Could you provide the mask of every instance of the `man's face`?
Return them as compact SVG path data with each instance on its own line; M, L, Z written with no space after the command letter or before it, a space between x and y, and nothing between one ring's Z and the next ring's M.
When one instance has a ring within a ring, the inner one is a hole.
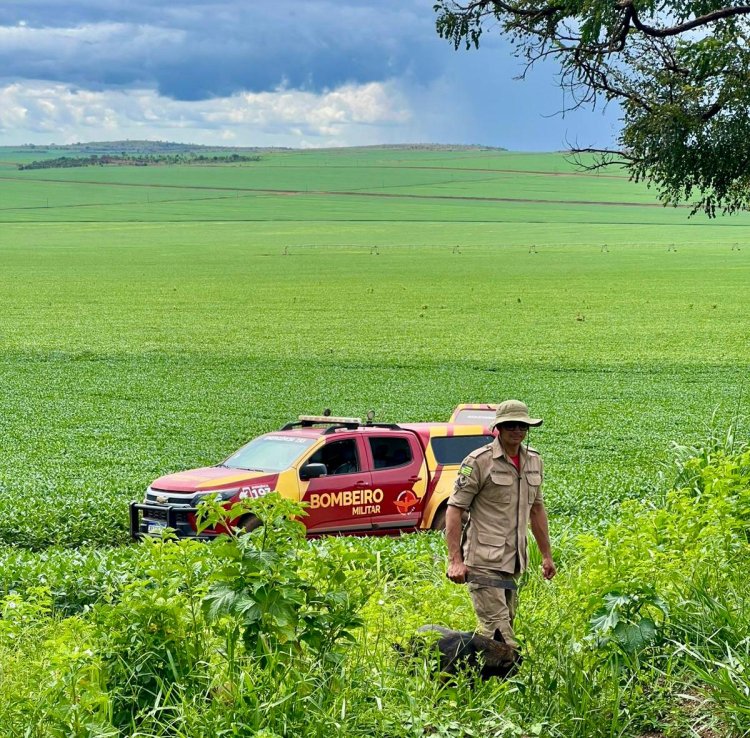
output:
M525 438L528 431L528 425L517 422L507 422L498 426L500 440L504 446L517 446L521 444Z

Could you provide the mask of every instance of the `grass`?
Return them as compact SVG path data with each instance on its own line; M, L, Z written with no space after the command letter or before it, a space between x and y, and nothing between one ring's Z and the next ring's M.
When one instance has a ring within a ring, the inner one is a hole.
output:
M623 572L605 568L594 578L577 569L583 532L629 561L617 542L643 514L632 507L661 505L679 470L672 461L671 441L691 446L733 423L737 438L747 437L750 294L750 221L747 216L713 221L653 206L646 190L621 178L576 175L559 154L369 150L274 153L249 166L96 168L17 172L8 163L0 172L0 339L3 453L0 457L0 562L5 600L27 613L4 634L27 646L3 654L5 691L24 695L31 684L46 683L33 720L41 735L109 735L125 678L111 659L125 643L105 639L103 622L131 623L133 638L146 638L155 611L163 628L142 649L156 652L177 633L200 633L207 653L222 653L222 628L183 622L175 602L186 602L182 583L199 570L206 583L213 574L213 552L201 546L159 574L148 549L126 547L126 505L160 474L218 461L246 440L305 412L363 413L372 407L382 421L444 420L457 402L519 397L546 421L530 440L546 458L546 497L562 577L550 588L532 578L522 601L522 631L530 650L524 678L513 684L445 687L392 661L390 643L430 620L470 628L474 618L464 591L444 582L442 541L434 536L412 536L396 541L331 541L318 546L355 569L363 556L374 590L364 612L363 641L337 670L309 664L292 672L284 689L270 672L248 662L246 680L222 703L222 659L184 668L179 680L159 672L172 713L158 705L124 731L144 735L226 734L229 719L282 735L311 713L307 735L498 735L645 736L662 717L675 735L686 735L690 721L675 694L691 689L703 720L743 733L717 703L741 690L747 643L711 632L729 620L740 634L748 619L735 602L746 581L737 551L725 569L673 599L675 648L634 667L585 647L586 613ZM102 732L71 725L81 687ZM23 703L0 702L8 725ZM647 561L663 542L651 541L642 552ZM0 152L0 162L27 155ZM562 648L549 624L565 634Z
M489 222L638 224L684 226L687 210L660 208L646 187L629 182L619 169L602 174L579 172L561 155L471 151L445 152L376 149L338 152L288 152L264 155L261 161L243 165L209 166L91 167L71 169L16 171L12 166L13 154L0 155L0 219L9 222L112 221L231 220L350 221ZM689 230L672 235L681 242L697 226L711 223L703 216L695 216ZM720 225L749 226L747 216L739 216ZM615 242L622 242L623 233L611 235Z
M376 256L363 246L300 246L289 255L240 242L236 229L118 227L114 233L94 227L28 228L25 234L35 244L18 242L4 249L1 294L4 377L9 388L4 419L6 448L0 467L6 509L26 512L0 516L0 538L23 545L40 545L51 537L73 543L87 540L85 530L76 531L69 507L82 500L121 541L127 500L138 496L152 478L177 469L218 461L251 436L281 425L295 415L332 406L337 412L360 413L373 406L382 420L445 419L458 401L488 401L504 395L526 398L547 423L533 438L550 464L547 495L552 511L570 522L593 521L610 512L598 502L643 495L668 454L670 440L692 441L704 436L711 422L728 424L745 407L744 369L747 364L745 252L693 247L674 253L641 246L603 253L582 247L550 247L539 255L520 248L466 247L460 255L433 247L388 246ZM44 512L44 501L51 494L68 501ZM105 246L90 242L95 235L108 240Z
M533 440L548 458L547 495L556 527L587 526L610 514L609 502L647 494L673 439L689 442L704 436L711 422L726 424L741 415L747 399L742 377L749 358L747 329L749 249L732 250L747 230L741 219L669 225L680 213L672 210L386 199L369 200L331 195L190 200L216 191L199 189L258 177L294 190L327 176L331 185L366 188L383 168L406 187L414 172L440 180L445 169L466 164L552 172L529 176L563 197L570 179L590 187L585 196L614 200L618 178L560 177L553 172L570 169L560 156L367 150L362 152L278 154L250 167L117 167L17 172L0 185L9 194L2 204L25 198L28 186L39 187L38 197L65 198L65 206L0 212L34 221L5 223L0 234L0 350L8 389L2 425L8 442L1 462L0 541L42 548L48 542L123 541L126 502L162 473L219 460L247 439L299 414L332 406L336 412L360 413L373 406L382 420L445 419L456 402L520 396L548 420ZM154 180L198 189L158 191L165 201L134 205L116 200L152 194ZM70 508L83 501L91 514L77 521ZM112 181L112 186L75 184L79 178ZM28 180L28 175L70 180L67 184ZM399 170L403 162L444 170Z

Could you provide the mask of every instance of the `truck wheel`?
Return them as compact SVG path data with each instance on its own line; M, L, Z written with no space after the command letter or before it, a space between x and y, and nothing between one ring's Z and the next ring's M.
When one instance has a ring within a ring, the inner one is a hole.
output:
M241 518L238 525L241 531L247 532L251 532L257 529L262 525L262 521L258 519L255 515L250 514Z
M439 531L445 533L445 522L447 505L442 505L435 513L432 521L431 528L433 530Z

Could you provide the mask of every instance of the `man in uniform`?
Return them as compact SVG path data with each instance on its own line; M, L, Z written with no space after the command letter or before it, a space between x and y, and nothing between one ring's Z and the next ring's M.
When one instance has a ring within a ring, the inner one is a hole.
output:
M542 419L530 418L525 404L517 400L508 400L498 406L494 425L498 434L493 442L472 452L462 463L446 512L446 538L449 560L447 577L457 583L467 582L472 601L479 623L479 633L491 638L498 628L508 644L517 645L512 628L517 604L516 582L528 565L527 532L529 525L542 555L542 572L546 580L556 575L549 537L547 515L542 496L543 466L540 455L527 445L522 445L530 427L541 426ZM468 510L468 521L462 535L462 516Z

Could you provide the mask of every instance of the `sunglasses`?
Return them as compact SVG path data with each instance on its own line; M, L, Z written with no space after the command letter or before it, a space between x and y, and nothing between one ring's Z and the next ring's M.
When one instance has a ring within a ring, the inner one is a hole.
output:
M524 431L528 431L529 425L525 423L519 422L505 422L500 424L503 429L513 431L517 431L519 430Z

